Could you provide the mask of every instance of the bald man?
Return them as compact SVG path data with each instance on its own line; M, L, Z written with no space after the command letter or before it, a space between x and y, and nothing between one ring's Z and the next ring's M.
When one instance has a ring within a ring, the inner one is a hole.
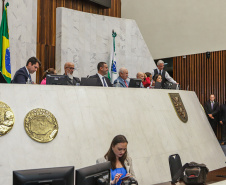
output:
M136 79L141 79L142 81L140 87L143 88L144 88L143 84L144 78L144 73L142 72L138 72L136 76L138 78Z
M66 77L67 81L67 85L77 85L75 84L80 83L80 79L76 77L73 76L73 73L75 69L74 64L75 63L70 62L66 62L64 66L65 73L64 74Z
M127 80L128 76L128 70L124 67L123 67L119 69L119 76L114 82L115 85L118 81L120 85L120 87L128 88L129 86L129 81Z

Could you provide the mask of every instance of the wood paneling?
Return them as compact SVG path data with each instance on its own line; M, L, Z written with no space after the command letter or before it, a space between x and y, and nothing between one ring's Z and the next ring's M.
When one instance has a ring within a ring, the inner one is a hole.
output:
M207 184L215 183L221 181L226 180L226 167L224 168L218 169L210 172L208 173L206 181ZM219 177L219 175L221 176L225 176L223 177Z
M55 68L55 60L56 26L56 7L64 7L72 9L86 12L91 13L103 15L117 17L121 17L121 0L112 0L110 9L107 9L101 6L94 3L83 0L38 0L37 21L37 51L36 55L38 59L42 62L42 67L36 72L37 83L40 83L44 71L51 67L51 68Z
M214 94L219 104L223 104L225 101L225 86L226 78L225 80L226 66L226 51L217 51L215 52L210 52L210 58L207 58L206 53L197 54L177 57L173 57L173 77L176 81L180 83L183 90L189 89L191 91L195 91L201 103L204 107L204 103L209 99L210 94ZM218 129L218 139L222 138L221 137L221 127L219 124Z

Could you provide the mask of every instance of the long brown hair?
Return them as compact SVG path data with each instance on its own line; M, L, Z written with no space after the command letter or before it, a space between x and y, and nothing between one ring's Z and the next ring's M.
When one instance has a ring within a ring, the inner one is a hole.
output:
M128 145L128 142L125 136L121 135L118 135L114 137L111 143L110 147L108 151L105 155L104 157L106 157L104 158L111 162L111 167L113 170L116 169L116 157L112 149L112 147L113 147L119 143L127 143ZM119 158L119 160L125 169L124 161L126 160L127 156L127 149L123 156Z
M162 75L158 74L157 73L154 77L154 81L156 82L158 77L161 76L162 78Z
M50 68L46 70L43 75L42 79L45 79L48 73L49 74L55 74L55 69L54 68Z

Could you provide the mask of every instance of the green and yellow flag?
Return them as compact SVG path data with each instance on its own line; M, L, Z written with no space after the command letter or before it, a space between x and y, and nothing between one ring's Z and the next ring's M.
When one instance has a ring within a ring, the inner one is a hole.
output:
M11 81L11 70L10 57L10 53L9 36L8 24L7 17L7 8L9 5L8 1L5 6L5 8L3 12L1 24L0 31L0 70L8 83L12 82Z

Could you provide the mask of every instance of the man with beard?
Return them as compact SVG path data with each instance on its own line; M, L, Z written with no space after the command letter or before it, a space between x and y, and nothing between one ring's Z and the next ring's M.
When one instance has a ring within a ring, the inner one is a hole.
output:
M74 67L74 63L70 62L66 62L64 66L65 74L64 72L65 77L66 75L67 85L77 85L75 84L80 83L80 79L76 77L73 76L73 73L75 69Z

